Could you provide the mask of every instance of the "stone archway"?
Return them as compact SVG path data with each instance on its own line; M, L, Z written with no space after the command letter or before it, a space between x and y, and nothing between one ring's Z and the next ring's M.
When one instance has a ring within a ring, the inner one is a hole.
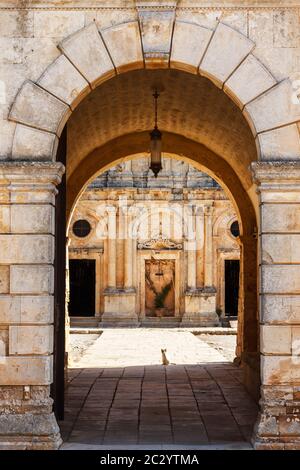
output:
M256 446L281 448L290 446L299 447L299 419L295 409L300 372L298 362L294 360L293 341L298 335L295 318L299 313L298 253L278 248L284 246L283 237L293 247L297 240L298 221L292 218L298 202L299 186L299 165L291 162L299 156L299 138L297 126L300 116L298 108L292 101L293 90L288 80L278 83L252 53L256 45L240 33L220 22L214 31L193 24L174 20L158 13L154 37L151 16L142 20L150 23L141 37L139 21L123 23L99 32L93 23L61 42L59 46L62 53L35 83L27 81L20 90L11 108L10 119L17 123L12 150L12 162L1 165L1 182L5 201L11 213L10 222L4 224L1 248L5 254L3 260L10 273L10 298L5 299L6 321L9 325L8 351L0 367L6 386L10 387L9 400L15 399L14 411L1 416L3 421L1 440L11 447L36 448L56 448L60 443L59 431L52 413L48 387L52 381L52 342L53 220L55 186L59 181L63 171L63 165L54 163L58 140L64 125L79 102L93 89L113 76L132 70L172 68L207 77L236 103L247 120L256 142L260 163L253 163L253 172L261 195L260 230L262 250L258 256L262 281L260 288L262 395L262 410L256 433ZM231 177L236 179L237 185L232 180L228 186L233 192L241 189L253 202L255 186L245 187L239 178L237 168L227 163ZM223 164L219 155L216 175ZM28 279L20 285L19 281L26 274ZM244 170L249 175L248 162ZM243 205L243 196L239 200Z

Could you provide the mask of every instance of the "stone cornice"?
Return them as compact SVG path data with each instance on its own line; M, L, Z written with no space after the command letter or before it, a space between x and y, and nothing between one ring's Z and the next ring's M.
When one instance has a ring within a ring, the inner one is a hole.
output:
M192 0L183 3L178 0L162 0L160 3L152 0L132 0L131 4L128 2L120 2L117 5L113 0L105 2L94 0L84 1L86 0L73 0L72 4L63 0L22 2L20 6L19 0L11 1L0 1L0 10L23 11L118 11L133 11L140 10L163 11L167 10L188 11L244 11L248 11L293 10L300 9L300 1L296 0L268 1L262 2L247 0L240 0L238 6L236 1L223 2L219 0L205 1L201 1L197 2Z
M278 189L282 185L286 187L286 185L292 185L296 184L298 186L300 183L300 161L270 161L266 162L256 162L251 164L251 170L253 177L253 181L258 185L266 187L266 186L271 187L275 190L274 186L278 186Z
M11 162L6 161L4 162L0 162L0 185L15 184L29 184L33 185L48 184L58 185L61 181L61 179L65 171L65 168L63 164L58 162Z

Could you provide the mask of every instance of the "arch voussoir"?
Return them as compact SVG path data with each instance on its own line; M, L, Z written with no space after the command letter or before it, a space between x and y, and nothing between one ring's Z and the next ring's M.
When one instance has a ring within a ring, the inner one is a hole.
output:
M12 158L18 160L27 160L50 161L55 159L58 143L58 138L55 134L30 127L21 124L17 124L15 132L12 150Z
M297 124L293 124L259 134L256 138L257 148L260 153L260 160L297 160L300 156L300 141L299 130Z
M92 88L94 88L103 81L115 75L115 68L105 46L96 26L95 23L91 23L65 39L58 45L59 48L89 83Z
M195 24L182 21L177 21L175 22L170 61L170 67L183 70L197 74L199 65L213 32L212 30Z
M298 122L300 119L300 109L299 104L293 102L294 90L293 92L292 84L288 78L264 93L257 98L246 105L244 109L243 113L249 124L254 135Z
M273 76L253 54L249 54L246 58L224 84L224 90L237 104L242 110L245 105L269 89L277 83Z
M143 68L144 64L143 54L140 35L139 25L137 21L122 23L103 30L101 30L101 34L111 57L118 73L136 69Z
M200 74L208 78L215 83L218 87L222 88L223 84L254 48L255 46L254 42L249 39L245 36L228 26L222 23L219 23L210 42L199 68Z
M90 90L89 82L85 79L65 56L62 53L46 70L38 80L37 84L70 106L73 110L78 104L87 94Z
M10 120L32 127L59 135L71 113L70 107L54 96L31 81L26 81L20 90L14 102L9 115Z

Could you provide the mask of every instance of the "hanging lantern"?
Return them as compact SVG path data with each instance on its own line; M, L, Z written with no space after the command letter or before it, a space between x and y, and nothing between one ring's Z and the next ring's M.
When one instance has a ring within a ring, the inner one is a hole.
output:
M158 114L157 107L157 102L159 94L156 90L154 94L153 94L155 106L155 125L153 130L151 131L150 136L151 140L150 141L150 149L151 161L150 168L153 172L156 179L159 172L162 168L161 154L162 144L162 140L161 142L162 135L157 125L157 118Z

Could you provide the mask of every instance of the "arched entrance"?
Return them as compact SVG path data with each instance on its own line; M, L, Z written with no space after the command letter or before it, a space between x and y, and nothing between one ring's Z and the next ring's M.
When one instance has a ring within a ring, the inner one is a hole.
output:
M246 374L250 382L257 349L256 273L260 264L262 278L261 293L262 342L260 347L262 374L262 411L255 439L258 447L273 445L282 446L286 436L290 436L290 422L296 423L294 414L288 407L297 399L292 385L297 383L299 372L291 353L292 339L297 333L291 326L290 310L297 307L297 269L293 255L277 250L275 245L281 243L276 231L292 237L298 225L289 226L288 220L276 219L284 202L289 201L285 211L293 211L294 197L297 188L298 166L287 163L275 166L272 160L291 160L298 149L298 136L296 123L299 119L299 110L289 102L291 87L288 81L277 84L274 78L251 53L255 46L249 39L222 23L213 31L186 22L175 22L172 46L170 38L163 35L164 53L158 53L147 35L141 38L138 21L115 26L99 33L95 25L91 24L63 41L59 46L63 53L45 72L36 83L26 82L17 96L10 113L10 119L17 122L12 158L29 161L21 164L13 163L3 168L2 179L7 191L27 208L30 222L16 226L16 235L11 236L18 259L8 253L5 262L11 264L16 276L31 271L30 280L25 292L16 285L15 292L19 294L21 325L16 327L17 340L11 333L10 354L28 355L22 364L22 358L10 357L4 367L8 385L29 387L20 400L21 423L33 415L21 413L23 402L29 394L30 405L37 411L39 425L33 424L35 440L24 438L25 446L35 448L56 447L60 444L59 432L52 414L48 387L52 380L51 337L52 333L53 227L53 207L55 188L63 172L62 164L48 162L55 159L58 138L72 111L91 90L109 78L117 77L99 86L99 93L111 84L113 93L108 93L108 106L114 108L114 99L124 106L123 90L128 93L130 107L123 106L123 116L107 116L104 105L101 112L116 133L105 133L103 127L95 130L87 141L91 148L72 147L67 162L67 176L70 190L69 209L87 182L100 168L128 155L145 150L148 140L149 122L141 116L132 117L127 126L126 119L129 110L147 110L147 96L142 106L133 100L140 90L150 98L148 78L152 69L174 68L192 73L159 71L162 80L165 75L175 86L185 87L182 100L174 100L162 123L165 150L192 159L226 186L238 211L242 228L243 251L244 330L246 334L242 343L242 358L249 367ZM84 109L97 93L96 89L76 110L68 123L68 127L78 145L79 136L76 124L84 128ZM194 98L202 96L201 86L212 99L207 117L201 124L194 114L192 123L181 118L206 108ZM261 191L264 206L260 212L249 168L251 164ZM259 224L265 256L260 255L257 263L255 233ZM27 309L23 304L31 301L31 343L25 335ZM274 403L283 408L290 417L277 416L273 409ZM48 217L41 219L37 207L31 207L39 201ZM130 84L130 70L144 69ZM286 320L281 323L280 314L273 305L280 305ZM281 287L277 281L285 272L286 279ZM273 344L274 333L285 339ZM24 362L24 375L15 373ZM210 79L216 86L197 76L199 74ZM235 107L220 88L237 103ZM293 145L285 146L286 139L292 139ZM38 319L42 311L48 321ZM270 162L255 164L257 158ZM255 78L249 87L249 74ZM28 233L26 241L18 235ZM148 83L137 87L138 80ZM35 282L43 276L43 284ZM179 105L188 105L186 111ZM101 137L100 141L94 138L96 134ZM30 300L27 293L34 294ZM264 210L269 203L269 211Z

